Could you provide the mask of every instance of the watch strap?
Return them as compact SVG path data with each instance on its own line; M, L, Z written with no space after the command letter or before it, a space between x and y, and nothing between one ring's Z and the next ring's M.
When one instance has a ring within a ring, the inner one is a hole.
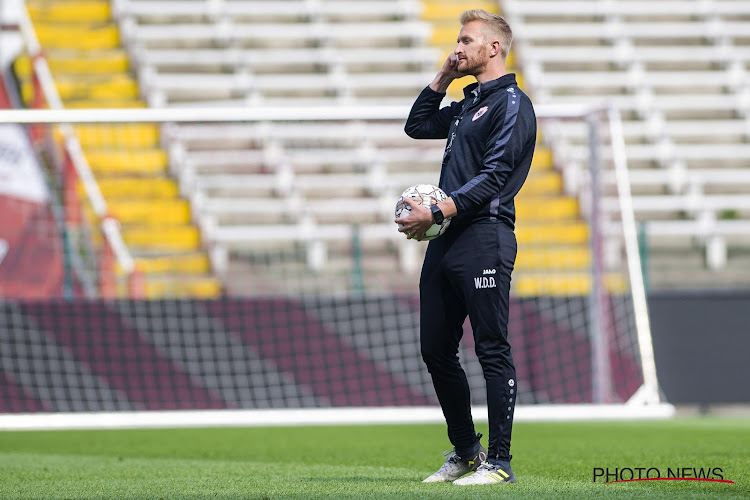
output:
M435 204L430 207L432 213L432 217L435 224L441 225L444 221L444 216L441 210L438 206L439 205Z

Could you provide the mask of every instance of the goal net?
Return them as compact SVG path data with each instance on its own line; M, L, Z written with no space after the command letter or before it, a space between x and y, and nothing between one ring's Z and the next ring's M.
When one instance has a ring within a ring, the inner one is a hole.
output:
M0 134L2 151L23 151L48 195L31 204L18 204L18 195L0 190L0 201L18 209L23 216L0 224L0 413L7 417L31 413L52 418L72 411L68 426L87 421L83 412L109 412L99 425L147 425L164 410L200 410L194 418L178 411L164 414L162 425L249 424L260 414L266 423L315 421L308 411L341 409L344 413L326 413L325 421L348 421L347 410L362 409L361 419L441 419L431 382L420 358L417 292L421 259L427 244L404 239L392 221L397 196L410 184L437 183L442 141L414 141L402 134L407 108L146 109L120 110L0 110L0 124L17 135ZM617 114L610 110L539 108L540 140L532 174L517 201L518 258L511 291L509 333L518 375L518 418L656 417L672 414L660 398L652 354L649 326ZM459 354L470 384L478 421L487 417L484 381L467 322ZM0 171L12 168L7 155L0 155ZM280 415L269 410L295 410Z

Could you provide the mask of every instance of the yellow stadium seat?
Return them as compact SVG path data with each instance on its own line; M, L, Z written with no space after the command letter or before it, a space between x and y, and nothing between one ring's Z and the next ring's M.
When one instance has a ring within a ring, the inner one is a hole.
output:
M458 101L464 98L463 88L477 81L473 78L475 77L468 76L454 80L448 87L447 94L451 99ZM524 87L523 77L520 73L516 72L516 80L519 86L523 91ZM446 49L445 54L441 55L439 62L439 66L442 65L449 51ZM508 72L514 72L512 67L508 66Z
M432 45L443 47L451 46L455 47L461 26L457 19L454 25L445 26L441 25L437 25L433 27L432 35L430 41Z
M437 63L438 67L443 63L447 54L455 48L457 37L461 27L458 17L461 13L469 8L486 10L490 12L498 13L497 2L483 1L469 5L463 4L459 2L443 0L428 0L423 3L422 19L433 24L433 30L431 44L441 49L441 54ZM449 89L449 96L460 96L460 90L464 85L456 84ZM512 50L506 62L506 67L511 69L515 66L514 58ZM518 83L523 88L522 83L518 74L519 79Z
M111 9L110 2L106 0L86 0L59 2L53 3L33 0L27 2L27 6L31 20L38 21L77 22L103 22L111 19Z
M110 213L114 216L123 224L137 224L147 226L157 226L189 223L191 218L190 205L186 200L178 199L167 199L163 200L155 199L146 200L140 199L109 201L108 206Z
M575 272L571 273L550 273L520 273L514 278L514 282L511 286L513 294L519 296L537 296L541 295L554 296L583 295L590 293L591 287L591 277L590 273ZM610 293L622 293L627 290L628 286L626 279L620 275L606 275L605 280L605 286Z
M174 226L165 226L160 227L158 226L124 227L122 229L123 239L130 248L138 250L147 249L151 251L169 252L174 251L193 251L200 246L200 234L196 227L186 225Z
M183 274L205 274L210 272L210 263L208 258L205 253L199 252L190 252L190 253L153 257L141 257L136 259L136 266L142 272L148 274L170 274L174 273Z
M188 280L184 279L180 280L176 279L161 279L154 277L147 277L145 287L145 294L147 299L155 299L165 297L170 297L185 298L189 297L198 298L214 298L222 293L222 285L216 278L208 277L195 277Z
M109 200L131 199L149 199L158 198L162 199L175 198L178 196L178 187L174 180L170 178L140 178L116 177L101 179L98 181L99 187L104 197Z
M519 274L514 280L513 290L516 295L565 295L586 293L590 285L588 277L583 273L590 265L590 252L588 248L589 230L587 225L580 217L578 200L563 195L563 182L561 174L555 170L551 151L545 146L540 135L528 179L516 200L516 211L520 223L516 230L520 250L515 264ZM424 0L422 18L433 25L431 44L439 48L439 55L435 66L441 66L448 54L455 49L457 37L461 27L458 18L459 14L469 8L480 8L493 12L498 12L496 3L483 1L478 4L467 5L447 0ZM472 76L452 81L447 91L450 98L457 101L463 99L463 87L476 82ZM515 73L519 87L524 88L523 75L514 69L515 59L512 50L505 65L508 71Z
M551 150L543 145L538 144L535 150L531 168L532 170L549 169L553 167L554 163L553 156Z
M103 175L110 174L127 174L154 175L158 176L163 175L168 162L166 153L160 149L145 149L141 150L119 149L97 149L85 151L85 154L90 166L95 173Z
M512 67L509 64L509 69L511 72L515 72L516 76L516 81L519 87L523 90L525 89L525 84L523 74L517 71L514 71ZM512 57L512 53L511 51L511 55ZM511 58L509 55L509 59Z
M47 60L53 75L60 74L103 74L110 75L120 73L126 73L130 68L130 63L127 54L122 50L118 50L86 51L52 51L46 55Z
M35 25L37 36L41 45L47 49L67 48L80 50L87 49L97 50L106 49L114 49L120 47L121 43L119 31L116 25L112 23L102 25L72 24L64 24L49 22L37 22Z
M83 148L146 148L150 149L158 147L160 135L158 125L152 124L139 124L90 124L76 125L75 130Z
M519 219L528 220L534 219L553 220L567 219L572 220L577 218L579 214L579 206L577 198L557 196L551 197L537 197L524 195L523 189L516 199L516 212Z
M521 224L516 227L516 235L519 246L537 244L587 244L589 237L589 230L588 225L584 222L576 221L574 222L560 223L548 222L532 224L526 223Z
M88 90L88 94L91 98L98 99L136 99L139 95L139 90L138 85L133 79L116 79L112 81L99 83L90 86Z
M447 91L447 95L455 101L459 101L464 98L463 90L466 86L476 82L476 79L472 76L468 76L454 80L451 84L450 84Z
M555 194L560 194L562 190L563 184L561 175L557 172L549 170L532 170L529 175L522 189L523 196L547 196Z
M72 109L95 109L134 108L143 108L147 107L147 103L141 100L127 99L116 99L94 100L86 98L87 99L69 99L64 101L65 107Z
M14 60L13 64L13 68L15 73L19 79L25 79L31 76L31 60L25 53L20 55Z
M206 253L200 249L201 242L199 230L191 224L190 204L179 197L179 188L167 173L168 159L160 144L160 126L152 124L83 124L73 126L107 205L108 212L119 220L125 241L135 258L138 269L144 273L147 297L177 296L182 297L214 297L222 293L222 286L210 273L210 264ZM59 94L66 108L143 108L147 105L139 96L139 87L132 74L127 52L122 48L118 27L112 20L111 3L107 0L28 0L27 7ZM31 81L32 66L28 57L22 56L13 62L25 102L30 103L34 93ZM78 191L84 207L83 216L93 228L99 224L79 182ZM92 243L96 246L104 245L99 231L92 231ZM118 285L122 296L129 294L125 280L120 279ZM52 127L54 137L61 141L60 127Z
M34 94L35 94L33 85L30 81L26 81L21 83L20 91L21 97L25 103L31 103L34 98Z
M55 79L56 86L61 99L130 99L137 98L139 94L137 82L131 77L124 75L112 76L114 75L108 75L80 77L72 77L67 75L61 76L57 75Z
M470 7L465 4L453 1L425 1L422 14L422 18L429 21L453 20L457 22L458 17L461 13L469 8L483 9L492 12L497 12L497 6L495 2L485 1L481 1L476 3L472 3Z
M590 251L586 245L581 244L576 246L562 245L524 248L523 251L518 253L515 268L517 270L579 270L588 268L591 264Z

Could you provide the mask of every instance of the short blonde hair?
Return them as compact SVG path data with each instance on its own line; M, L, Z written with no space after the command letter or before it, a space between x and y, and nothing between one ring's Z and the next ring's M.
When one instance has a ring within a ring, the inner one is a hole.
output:
M482 21L484 28L485 36L491 38L496 37L500 42L503 59L507 59L512 41L512 31L508 23L502 16L480 9L473 9L462 12L458 18L462 26L473 21Z

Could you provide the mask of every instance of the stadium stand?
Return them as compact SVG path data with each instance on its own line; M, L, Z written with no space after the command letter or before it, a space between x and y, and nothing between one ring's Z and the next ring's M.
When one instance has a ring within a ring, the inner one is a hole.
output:
M635 214L645 225L650 251L652 283L658 286L722 286L747 284L748 232L750 228L750 214L745 198L750 162L750 8L746 2L724 1L689 2L676 0L654 2L624 1L603 2L595 1L558 2L539 0L508 0L502 3L516 33L516 49L536 104L572 102L613 103L623 114ZM576 124L558 123L543 129L561 163L582 161L587 130Z
M156 125L136 124L104 126L88 125L77 126L76 131L85 155L108 205L110 213L121 222L124 241L135 255L136 266L145 275L145 297L172 296L216 297L221 291L221 283L211 275L207 253L201 249L200 233L192 223L189 203L179 197L177 186L167 173L167 156L160 144L160 133ZM61 2L31 1L26 4L41 46L50 67L58 93L66 108L123 108L144 106L137 81L133 77L129 57L120 44L119 28L112 20L110 2L99 0L82 0ZM31 77L31 59L22 56L15 62L15 70L22 82L22 93L27 103L33 99L34 89Z
M250 125L174 125L164 129L172 171L179 180L180 190L189 199L210 247L215 270L226 279L229 293L265 293L277 291L285 280L260 278L257 269L267 262L269 252L288 252L290 261L301 260L293 274L332 268L342 270L328 285L335 289L347 289L356 257L352 239L361 239L368 290L412 290L418 270L418 255L424 248L405 241L391 223L396 198L406 186L422 182L436 182L443 141L415 142L403 133L403 122L369 122L365 120L343 127L334 123L265 123ZM113 9L122 29L124 43L135 62L141 87L151 106L280 106L386 104L409 105L431 78L448 51L453 49L459 27L457 16L465 8L446 1L356 2L277 2L233 1L211 3L118 1ZM519 261L519 293L535 293L552 287L551 293L575 293L586 289L589 279L579 273L588 265L588 230L579 213L577 200L562 193L562 181L547 150L540 144L533 174L518 205L519 214L531 221L520 232L520 243L530 248ZM552 267L565 260L573 264L570 276L552 276ZM449 91L451 98L460 98L461 88L471 80L456 81ZM398 262L410 278L393 271ZM480 7L496 10L496 4L486 1ZM299 257L294 256L301 242L306 247Z
M140 263L154 274L175 270L183 243L198 244L198 233L186 220L193 216L215 272L224 280L226 295L218 300L179 300L179 294L212 295L217 288L152 288L149 297L177 296L177 300L96 300L2 303L0 315L12 325L5 333L14 349L0 352L3 379L0 411L265 408L434 404L429 377L419 359L416 286L422 245L399 235L392 221L397 196L408 184L436 181L444 141L414 142L403 133L403 121L271 122L248 124L172 124L116 128L110 135L126 137L129 146L110 156L96 125L77 127L97 180L122 224L128 246L139 252L156 239L170 246L160 257ZM455 43L461 6L451 1L251 1L247 0L179 1L113 0L112 6L99 0L37 1L28 3L66 106L283 106L382 104L410 105ZM623 283L609 282L610 295L591 293L590 227L582 216L582 203L567 187L544 134L539 143L531 175L517 201L519 252L510 307L510 329L523 333L515 342L514 359L524 372L522 403L623 401L640 397L642 354L637 350L630 294L620 293ZM475 402L484 405L482 368L476 363L466 367ZM105 60L89 61L79 55L91 45ZM86 86L69 76L69 66L89 75ZM182 270L209 268L204 254L198 258ZM474 348L471 334L463 336L462 357ZM597 374L612 371L612 383L595 381ZM457 98L464 80L450 88L450 98ZM477 6L496 11L496 3L482 2ZM60 40L69 41L71 49L54 48ZM574 141L573 154L582 154Z
M371 98L382 104L384 96L402 101L421 88L427 69L431 72L435 57L422 43L430 33L429 25L417 20L420 4L414 1L327 2L311 3L292 1L273 2L237 1L200 5L175 1L148 2L138 0L118 3L116 14L120 20L125 43L139 64L139 78L151 105L205 102L212 104L271 104L286 103L289 98L329 99L338 102ZM192 58L195 53L196 61L180 64L188 57ZM415 49L401 51L401 46Z
M517 34L510 67L515 67L517 53L536 103L613 102L623 113L636 215L644 222L651 246L652 280L656 286L686 281L685 268L701 280L712 280L717 271L741 281L749 212L742 196L750 153L750 93L747 74L746 8L736 2L658 2L645 11L646 3L581 1L565 4L538 0L503 4ZM123 222L125 238L140 256L139 265L150 275L148 296L183 294L216 295L220 286L210 278L207 253L194 250L200 245L211 250L213 267L223 277L239 276L226 266L248 261L231 257L253 249L266 224L274 224L292 251L308 232L331 235L326 241L307 245L302 259L307 267L337 265L350 270L352 237L361 236L376 274L399 257L403 271L414 272L416 254L387 230L392 201L404 186L418 182L434 182L441 143L417 144L403 135L400 123L357 122L343 128L332 123L232 125L135 126L126 134L127 144L104 143L94 127L77 127L88 158L114 214ZM283 2L268 3L251 0L209 2L84 0L72 2L30 2L28 6L66 107L309 105L409 104L454 43L460 6L445 1ZM523 283L537 271L548 276L554 261L571 261L577 271L588 267L587 232L575 197L580 166L587 157L585 125L569 122L544 125L542 145L551 144L564 176L552 167L552 154L541 146L533 175L519 199L519 215L530 220L528 234L565 222L564 229L542 233L577 235L539 243L519 227L520 240L530 246L520 253L518 292L548 290L544 285ZM355 196L361 201L344 215L340 199ZM198 274L179 284L170 283L169 273ZM29 61L19 60L15 67L21 76L29 76ZM564 290L583 291L586 280L576 278ZM450 98L459 98L462 80L449 89ZM344 229L350 214L361 227ZM161 250L141 250L159 239ZM686 255L679 264L670 256L674 251ZM614 189L613 176L604 176L607 189ZM605 210L615 209L615 200L607 200ZM494 2L478 5L493 11ZM202 233L189 224L193 216Z

